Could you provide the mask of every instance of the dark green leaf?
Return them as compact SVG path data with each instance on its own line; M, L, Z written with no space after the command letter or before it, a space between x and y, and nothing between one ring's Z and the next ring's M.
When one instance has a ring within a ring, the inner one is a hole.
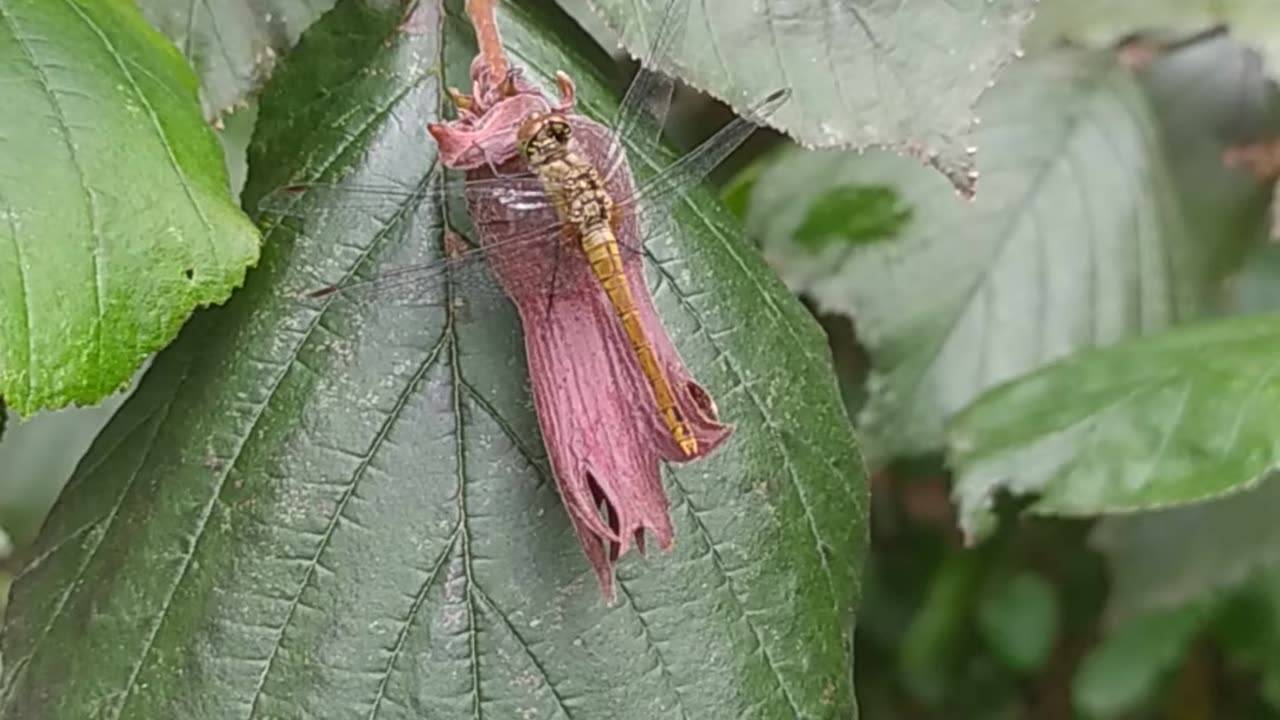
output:
M1196 606L1145 616L1128 622L1109 635L1086 656L1073 682L1072 695L1075 707L1087 717L1103 719L1121 717L1150 699L1158 689L1161 681L1177 664L1208 618L1205 608Z
M201 98L206 117L213 118L242 101L261 86L274 70L279 56L295 44L301 32L333 4L333 0L218 0L214 3L195 0L139 0L138 4L149 21L175 43L194 66L201 80Z
M969 536L980 535L990 526L992 497L1001 489L1038 496L1029 511L1047 514L1087 515L1143 510L1202 500L1256 485L1280 460L1280 316L1266 315L1204 323L1078 355L989 392L954 421L950 457L957 473L954 491L962 526Z
M195 307L224 301L258 257L258 233L231 200L218 142L199 114L194 77L174 46L148 26L129 0L0 0L0 67L4 67L4 101L0 103L0 166L11 169L0 177L0 393L19 414L76 403L93 404L126 383L145 357L169 342Z
M734 0L689 3L687 38L669 57L644 58L650 36L670 0L593 0L592 4L621 37L623 45L643 61L674 72L681 79L716 96L739 111L779 88L792 88L793 98L768 121L808 146L850 148L887 147L926 157L960 186L971 186L972 154L965 151L974 125L972 111L976 99L987 89L995 72L1013 57L1035 2L1028 0L991 0L963 3L870 3L849 1L799 0L788 3L785 11Z
M673 553L622 559L618 608L606 609L546 471L526 380L517 316L504 298L479 295L460 308L298 302L293 293L357 271L366 274L441 253L442 225L460 220L437 206L379 214L320 208L297 234L295 221L270 226L263 265L226 307L202 314L159 356L139 389L99 438L55 509L15 590L4 636L6 718L189 717L310 718L622 718L853 717L851 630L867 529L863 470L817 327L747 246L707 192L697 191L675 213L682 232L654 244L656 303L685 359L714 395L736 434L713 458L664 473L678 536ZM423 127L445 106L442 81L461 86L474 49L456 2L443 28L434 27L435 4L419 3L417 21L401 29L401 12L351 0L311 28L263 98L245 198L249 207L274 186L302 177L420 185L435 177L435 150ZM613 109L599 76L563 50L582 41L541 31L549 23L522 4L503 4L503 37L531 76L546 82L554 69L572 73L589 113Z
M877 458L934 451L942 444L944 422L988 388L1077 350L1159 329L1200 310L1205 303L1205 256L1213 252L1189 234L1148 104L1128 71L1105 56L1063 53L1014 65L980 108L984 121L977 140L989 164L977 199L966 203L943 181L909 161L882 154L790 152L759 179L747 224L764 241L767 256L791 287L812 297L822 310L853 316L875 366L869 402L859 418L871 453ZM834 246L815 256L796 244L796 230L803 225L811 198L837 186L893 186L910 217L894 242L860 247Z
M978 604L978 625L986 642L1007 664L1020 671L1030 673L1041 669L1048 660L1056 639L1059 616L1057 598L1051 585L1036 574L1022 573L1011 577L1003 578L987 587Z

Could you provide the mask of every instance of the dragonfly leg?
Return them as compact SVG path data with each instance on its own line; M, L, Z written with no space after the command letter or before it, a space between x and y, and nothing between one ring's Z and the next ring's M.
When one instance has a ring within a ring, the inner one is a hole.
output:
M464 94L455 87L449 87L447 91L451 99L455 106L464 111L471 111L474 106L474 99L470 96Z

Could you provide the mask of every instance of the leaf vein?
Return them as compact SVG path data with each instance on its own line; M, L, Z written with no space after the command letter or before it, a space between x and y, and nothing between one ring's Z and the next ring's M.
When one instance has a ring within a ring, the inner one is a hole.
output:
M115 46L107 36L79 6L75 0L63 0L64 3L74 11L88 28L93 31L116 64L141 105L145 109L151 127L165 152L166 158L178 182L196 214L206 230L206 241L210 249L210 260L214 265L218 264L218 250L214 235L214 227L206 214L203 205L198 201L188 178L179 164L173 147L160 122L157 114L149 99L138 84L128 65Z
M561 695L556 686L551 680L547 670L535 654L507 616L498 606L496 602L481 588L477 586L476 593L484 603L492 610L525 653L545 683L556 703L558 709L565 718L572 720L573 716L566 705L565 699Z
M674 473L667 473L668 478L681 494L688 506L693 524L708 545L709 555L716 570L725 580L727 589L737 611L751 631L774 681L791 710L792 717L801 718L802 714L774 661L764 641L763 635L750 613L747 612L733 578L725 567L714 540L701 518L701 512L696 506L691 497Z
M74 590L80 582L102 546L124 503L156 446L155 442L174 405L177 393L170 395L162 410L152 413L152 418L158 418L150 438L146 441L146 448L105 520L104 528L93 548L89 550L71 578L39 636L34 640L28 653L19 663L24 666L36 655L41 645L66 607ZM177 385L183 384L190 366L188 362ZM10 692L18 685L16 676L8 688ZM12 694L5 697L4 705L7 710ZM139 424L137 429L141 429L145 422Z
M370 710L367 720L375 720L382 702L386 696L387 688L396 663L401 655L406 644L410 629L422 607L428 594L441 572L458 539L462 527L459 523L453 530L448 541L434 562L432 569L413 601L406 619L397 635L396 642L389 657L381 678L376 696Z
M323 532L314 554L308 562L298 589L292 598L284 619L280 625L251 700L247 717L251 720L255 714L268 678L284 640L284 635L294 616L307 587L313 578L321 559L336 531L337 525L354 493L356 486L360 483L372 460L387 439L400 418L403 410L422 379L434 364L447 339L443 332L398 396L394 405L376 434L369 448L354 471L331 515L327 527Z

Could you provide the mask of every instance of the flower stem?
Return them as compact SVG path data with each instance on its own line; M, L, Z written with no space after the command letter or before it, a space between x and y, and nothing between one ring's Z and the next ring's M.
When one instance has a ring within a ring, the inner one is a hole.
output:
M506 79L508 75L508 63L497 26L495 7L498 0L466 0L466 11L474 28L479 48L493 79L503 87L507 86Z

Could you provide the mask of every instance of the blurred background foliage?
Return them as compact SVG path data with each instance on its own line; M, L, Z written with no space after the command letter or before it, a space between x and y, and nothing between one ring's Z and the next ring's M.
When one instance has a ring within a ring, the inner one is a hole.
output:
M1043 0L1025 39L1026 56L1005 69L978 108L983 121L974 144L980 176L977 200L964 200L934 171L892 154L804 151L776 136L756 138L721 176L725 198L755 242L826 327L851 418L856 417L873 463L873 543L857 637L858 695L868 718L1280 718L1280 481L1268 480L1280 434L1270 312L1280 311L1280 248L1273 240L1272 197L1280 159L1280 106L1274 81L1280 74L1280 5L1269 3L1090 2ZM123 396L97 407L47 413L19 423L11 416L0 449L0 525L17 547L31 541L67 475ZM729 112L700 93L684 92L673 116L671 136L685 146L719 125ZM256 112L250 104L227 116L220 132L237 192ZM617 44L582 2L564 4L607 48ZM1106 437L1078 437L1082 417ZM619 55L619 86L634 64Z

